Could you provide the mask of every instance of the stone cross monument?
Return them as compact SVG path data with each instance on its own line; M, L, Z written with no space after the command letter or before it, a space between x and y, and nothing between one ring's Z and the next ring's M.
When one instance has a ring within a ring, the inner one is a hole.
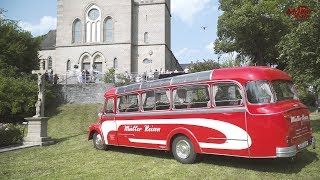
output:
M36 70L32 71L32 74L37 74L38 78L38 97L37 101L35 105L36 109L36 114L32 117L44 117L44 108L45 98L44 94L45 84L45 78L44 78L46 71L44 70Z
M31 72L33 73L31 74L37 74L38 78L37 82L38 86L38 94L37 101L35 105L36 109L35 114L33 117L25 118L28 122L28 132L27 137L24 138L24 144L27 145L35 146L39 145L42 146L49 145L54 143L52 139L51 138L47 136L47 123L49 118L48 117L44 117L44 108L45 98L44 94L45 86L45 74L48 73L44 70L35 70Z

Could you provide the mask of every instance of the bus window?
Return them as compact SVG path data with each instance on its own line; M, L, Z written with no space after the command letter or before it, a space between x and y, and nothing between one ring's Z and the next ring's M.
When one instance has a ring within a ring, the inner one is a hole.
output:
M272 92L269 83L269 81L253 81L246 83L245 87L248 101L253 104L266 103L273 103L275 102L273 93Z
M155 98L156 110L166 110L170 108L170 100L169 102L170 93L169 89L159 89L155 90Z
M124 95L119 97L118 100L118 106L119 112L135 112L139 111L138 94L127 94L129 95Z
M241 90L236 84L224 83L220 83L222 84L217 84L213 86L214 105L217 106L238 106L243 104L241 92Z
M169 99L170 93L169 89L155 89L157 90L153 90L142 93L142 104L144 111L157 110L165 110L170 108L170 103Z
M209 86L207 85L195 85L191 86L187 86L179 87L173 91L174 108L176 109L193 108L197 108L210 107L209 103L210 99L209 94Z
M142 93L142 100L143 104L142 104L144 112L145 111L147 111L154 110L155 106L155 97L153 89L152 91L149 91Z
M112 98L108 99L105 101L105 108L104 106L105 110L105 113L114 113L114 99L113 98L111 99Z

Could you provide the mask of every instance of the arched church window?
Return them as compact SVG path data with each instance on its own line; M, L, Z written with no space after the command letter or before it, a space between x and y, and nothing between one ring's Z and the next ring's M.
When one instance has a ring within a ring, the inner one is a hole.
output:
M82 70L90 70L91 69L90 65L92 64L90 63L91 61L90 57L87 55L85 55L82 59Z
M73 24L72 35L72 41L73 43L77 43L81 42L81 21L78 19L76 19Z
M96 55L94 58L93 70L95 71L102 72L102 59L100 55Z
M107 42L112 42L113 40L113 19L111 17L107 17L104 22L104 33L103 31L104 37L104 41Z
M50 55L48 58L48 69L52 69L52 57Z
M67 71L70 71L71 69L71 61L69 60L67 60L67 66L66 64L67 68L66 66Z
M100 40L100 36L101 16L101 12L99 8L95 5L93 5L87 10L86 17L86 42L99 42Z
M144 43L149 43L149 34L150 33L146 32L144 34Z

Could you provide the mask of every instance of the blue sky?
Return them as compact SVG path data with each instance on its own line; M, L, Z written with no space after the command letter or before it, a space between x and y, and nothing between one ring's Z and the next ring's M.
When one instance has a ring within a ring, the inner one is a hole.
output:
M192 61L207 59L217 59L217 55L213 53L213 43L216 38L218 16L222 14L222 12L218 10L219 5L217 0L171 0L172 23L171 30L172 33L171 38L172 50L180 63L189 63ZM0 7L3 8L7 11L5 14L7 18L20 21L19 23L21 27L29 31L31 31L34 36L45 34L51 29L56 29L56 0L0 0ZM208 27L205 30L201 29L202 26Z

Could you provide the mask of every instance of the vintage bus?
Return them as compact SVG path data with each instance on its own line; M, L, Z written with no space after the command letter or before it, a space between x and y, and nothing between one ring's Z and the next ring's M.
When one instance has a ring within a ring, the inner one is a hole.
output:
M309 112L306 106L299 101L291 77L287 74L277 69L266 67L240 67L232 68L218 69L134 84L111 89L105 93L105 102L103 112L99 114L99 122L89 127L88 138L93 140L94 147L102 150L111 145L164 150L172 152L175 159L182 163L194 163L198 153L233 156L251 158L266 158L295 157L298 152L315 143L310 124Z

